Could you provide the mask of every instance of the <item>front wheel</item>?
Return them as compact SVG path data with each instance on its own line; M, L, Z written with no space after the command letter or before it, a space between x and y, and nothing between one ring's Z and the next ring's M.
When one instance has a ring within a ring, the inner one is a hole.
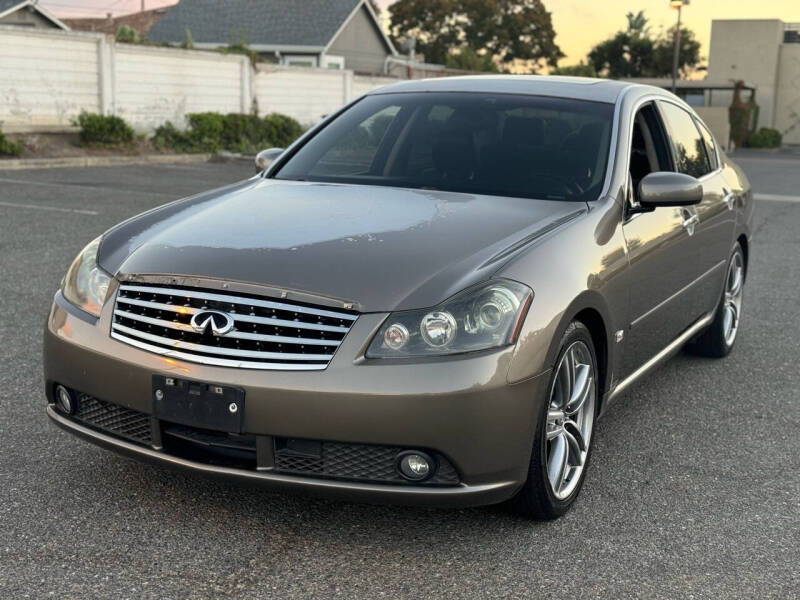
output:
M581 322L572 322L564 333L551 379L547 401L543 403L540 424L536 432L527 481L514 500L516 507L520 513L531 518L543 520L554 519L566 513L580 491L588 463L593 429L598 403L597 362L592 339L587 328Z
M688 346L689 351L697 355L718 358L727 356L733 349L740 326L742 311L743 290L745 279L745 264L743 251L738 241L734 248L729 261L724 290L711 325L693 341Z

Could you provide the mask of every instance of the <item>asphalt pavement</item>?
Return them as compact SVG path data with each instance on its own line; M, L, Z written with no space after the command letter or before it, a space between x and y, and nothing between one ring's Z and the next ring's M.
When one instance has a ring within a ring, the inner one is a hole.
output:
M253 175L249 165L213 164L140 166L0 172L0 598L107 598L304 597L436 598L527 597L793 598L800 594L800 368L800 158L765 154L740 160L760 195L741 329L734 353L722 361L678 355L616 402L597 426L594 454L580 498L566 517L551 523L532 523L511 514L504 506L462 510L372 506L269 493L140 464L85 443L51 426L45 415L41 375L41 331L52 297L69 263L84 244L118 221L166 201Z

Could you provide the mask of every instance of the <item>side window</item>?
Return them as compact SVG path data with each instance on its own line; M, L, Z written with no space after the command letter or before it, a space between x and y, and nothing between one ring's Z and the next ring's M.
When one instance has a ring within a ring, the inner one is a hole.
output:
M648 173L672 170L669 147L664 134L664 129L658 112L652 103L648 103L638 110L634 119L632 137L629 167L633 194L638 194L638 184Z
M663 115L669 136L673 145L676 171L696 177L700 177L712 171L706 152L705 143L691 115L680 107L668 102L659 102L659 106Z
M703 123L699 121L696 121L705 145L710 164L711 170L716 169L719 165L719 159L716 150L716 148L713 137L707 127Z

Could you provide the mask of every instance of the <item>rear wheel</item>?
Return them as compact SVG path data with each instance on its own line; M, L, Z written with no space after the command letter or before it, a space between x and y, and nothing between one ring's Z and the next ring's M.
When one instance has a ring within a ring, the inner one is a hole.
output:
M740 326L742 311L743 290L745 278L745 264L743 251L737 241L728 264L727 274L723 294L711 325L688 346L689 350L697 355L720 358L727 356L733 349Z
M593 428L598 404L597 360L589 330L581 322L572 322L565 332L560 345L560 351L551 376L548 399L543 404L539 427L536 433L527 481L515 499L516 508L526 516L537 519L554 519L564 514L576 498L582 485L590 453Z

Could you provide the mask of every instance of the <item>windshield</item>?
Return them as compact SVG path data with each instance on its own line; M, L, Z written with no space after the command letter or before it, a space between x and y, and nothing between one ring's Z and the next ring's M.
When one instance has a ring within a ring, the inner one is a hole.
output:
M278 179L403 187L556 200L596 200L603 183L608 155L613 113L613 104L545 97L472 93L398 93L369 96L358 102L335 119L296 152L273 176Z

